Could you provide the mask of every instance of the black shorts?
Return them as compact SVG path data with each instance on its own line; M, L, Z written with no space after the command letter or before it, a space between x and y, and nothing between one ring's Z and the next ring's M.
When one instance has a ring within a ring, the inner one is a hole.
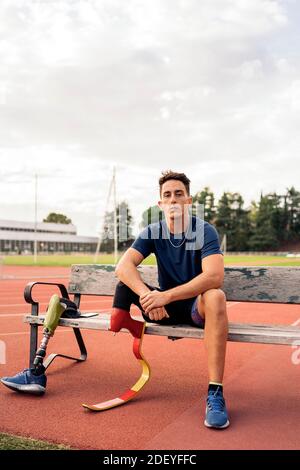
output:
M164 318L160 320L151 320L144 312L139 300L139 296L130 289L127 285L120 281L116 287L113 303L113 308L120 308L129 311L132 304L137 305L141 311L142 314L145 321L168 325L181 324L189 324L195 326L195 323L192 318L192 312L194 316L197 311L197 297L176 301L165 305L165 308L170 318ZM160 289L146 284L150 290L162 290ZM196 326L204 327L204 322L197 322Z

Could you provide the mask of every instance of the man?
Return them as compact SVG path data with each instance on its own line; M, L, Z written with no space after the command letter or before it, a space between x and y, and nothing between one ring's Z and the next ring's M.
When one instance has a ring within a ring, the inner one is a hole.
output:
M125 253L116 267L116 274L119 280L115 293L113 305L112 326L115 318L130 316L130 307L132 303L138 305L145 320L166 324L189 323L204 329L204 340L207 351L209 380L205 422L206 427L225 428L229 426L229 421L224 398L222 382L224 371L228 324L225 295L221 288L224 276L223 254L220 249L217 231L213 226L197 217L190 216L189 212L192 202L190 194L190 181L185 174L169 171L162 174L159 180L160 198L158 204L165 216L165 220L147 226L133 244ZM136 267L153 252L157 260L160 289L156 289L144 283Z
M224 273L223 257L219 244L218 235L213 226L196 217L191 217L188 212L192 202L190 194L190 180L182 173L175 173L170 171L163 174L159 181L161 199L158 203L165 215L165 220L148 226L125 253L116 268L116 273L120 281L117 285L114 298L110 329L117 332L125 325L135 337L140 337L143 326L142 322L131 320L130 307L132 303L138 305L145 320L164 324L189 323L204 329L208 360L209 381L205 425L214 428L226 428L229 424L223 393L222 383L224 370L228 326L225 295L221 289ZM37 365L32 369L26 369L12 377L3 377L0 382L14 391L39 395L46 391L46 378L41 360L44 356L38 349L36 357ZM152 252L156 254L160 288L156 289L144 283L136 267ZM52 317L58 319L64 309L72 317L78 315L75 303L53 296L48 309Z

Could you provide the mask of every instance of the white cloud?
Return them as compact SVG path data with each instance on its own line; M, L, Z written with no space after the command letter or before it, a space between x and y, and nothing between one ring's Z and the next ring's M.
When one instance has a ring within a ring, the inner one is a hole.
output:
M170 113L169 109L165 106L160 108L160 114L162 119L164 120L168 120L170 117Z
M298 3L287 0L127 0L27 0L3 0L0 20L1 36L0 103L1 217L19 217L20 213L32 220L32 210L18 210L26 204L31 208L33 199L32 178L35 173L41 174L40 217L55 208L71 214L81 233L94 234L105 201L112 165L117 163L119 199L127 198L137 222L143 209L157 199L157 179L162 169L171 168L185 171L192 177L194 190L209 184L218 194L225 190L240 190L247 200L258 196L261 189L274 190L297 184L295 167L300 166L295 159L299 150L299 80L300 64L296 38L300 16ZM24 195L20 200L20 187Z

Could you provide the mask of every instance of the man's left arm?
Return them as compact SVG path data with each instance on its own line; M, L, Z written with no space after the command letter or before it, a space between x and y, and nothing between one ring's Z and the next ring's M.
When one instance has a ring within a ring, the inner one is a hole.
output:
M222 286L224 278L224 262L222 254L211 254L202 259L202 273L197 276L190 281L174 288L162 292L156 291L152 291L141 296L140 300L142 306L146 313L152 309L162 306L175 301L182 300L198 296L200 294L210 289L219 288Z
M186 283L171 289L168 291L171 297L170 302L195 297L200 294L210 289L215 288L219 288L222 286L224 278L224 264L223 255L219 254L216 254L205 257L202 261L202 273L197 276L190 281Z

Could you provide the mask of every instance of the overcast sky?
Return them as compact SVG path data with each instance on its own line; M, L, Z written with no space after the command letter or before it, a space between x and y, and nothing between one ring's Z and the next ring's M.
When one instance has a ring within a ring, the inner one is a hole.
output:
M38 202L38 219L42 220L50 211L64 212L76 224L80 235L96 235L104 209L113 165L117 167L117 199L128 201L137 225L143 210L158 201L157 181L162 170L169 168L186 173L192 181L192 193L208 185L218 197L225 191L240 191L247 203L259 198L260 192L283 191L292 185L300 190L299 150L300 146L300 2L295 0L52 0L0 0L0 219L34 221L34 173L39 175Z

